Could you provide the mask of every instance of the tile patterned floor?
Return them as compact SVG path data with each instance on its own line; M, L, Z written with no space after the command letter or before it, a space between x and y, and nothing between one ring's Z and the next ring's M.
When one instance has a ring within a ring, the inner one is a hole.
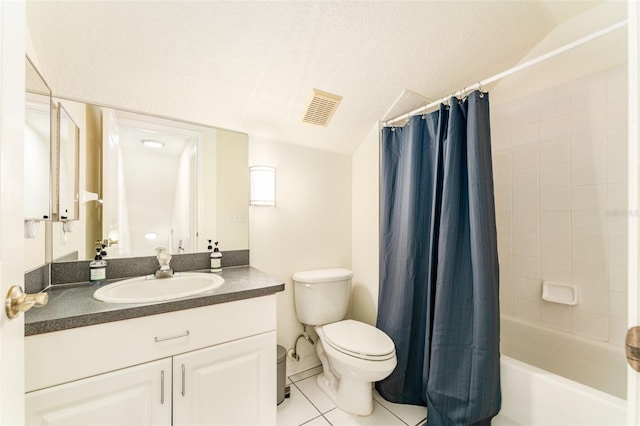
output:
M374 411L371 416L363 417L349 414L336 407L333 403L320 389L316 383L316 377L323 370L319 366L287 378L287 383L290 387L290 397L285 399L277 408L277 426L330 426L340 426L375 425L386 426L422 426L426 424L427 408L418 406L391 403L386 401L374 390ZM516 423L500 414L492 420L492 426L520 426Z
M290 387L290 398L286 398L277 408L277 426L326 426L330 425L339 426L364 425L405 426L424 425L427 411L425 407L391 403L383 399L378 393L374 391L374 411L370 416L364 417L349 414L336 407L333 403L318 387L316 383L316 377L321 371L321 367L317 367L289 377L287 383Z

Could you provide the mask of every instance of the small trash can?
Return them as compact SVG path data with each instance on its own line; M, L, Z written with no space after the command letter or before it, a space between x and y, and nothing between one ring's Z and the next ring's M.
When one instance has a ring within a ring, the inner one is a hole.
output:
M283 402L285 398L286 368L286 349L282 346L278 345L277 348L277 403L278 405Z

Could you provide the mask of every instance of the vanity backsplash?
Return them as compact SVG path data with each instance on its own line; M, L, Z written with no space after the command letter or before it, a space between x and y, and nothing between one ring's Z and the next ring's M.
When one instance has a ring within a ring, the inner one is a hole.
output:
M25 289L27 293L36 293L47 287L49 283L54 286L63 284L88 282L90 277L89 259L81 261L56 262L39 267L25 273ZM154 255L145 257L139 257L107 259L107 279L121 279L152 274L158 269L158 261ZM179 254L172 255L171 268L176 272L210 270L210 252ZM223 267L245 266L249 265L250 250L223 251Z

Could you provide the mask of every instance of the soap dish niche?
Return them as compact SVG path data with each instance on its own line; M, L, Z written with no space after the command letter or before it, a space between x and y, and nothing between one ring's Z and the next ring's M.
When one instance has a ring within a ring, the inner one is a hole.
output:
M577 287L574 285L544 281L542 288L542 299L549 302L570 305L577 305Z

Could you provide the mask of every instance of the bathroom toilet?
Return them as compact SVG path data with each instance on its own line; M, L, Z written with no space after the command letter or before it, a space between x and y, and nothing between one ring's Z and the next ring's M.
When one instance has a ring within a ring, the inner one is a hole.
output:
M363 416L371 414L373 410L372 383L388 377L396 366L397 362L394 343L384 332L370 325L352 320L345 320L348 308L350 295L352 272L347 269L325 269L294 273L293 278L295 285L295 305L298 318L303 324L313 326L319 338L316 344L318 357L322 363L323 371L317 378L318 385L339 408L350 413Z

